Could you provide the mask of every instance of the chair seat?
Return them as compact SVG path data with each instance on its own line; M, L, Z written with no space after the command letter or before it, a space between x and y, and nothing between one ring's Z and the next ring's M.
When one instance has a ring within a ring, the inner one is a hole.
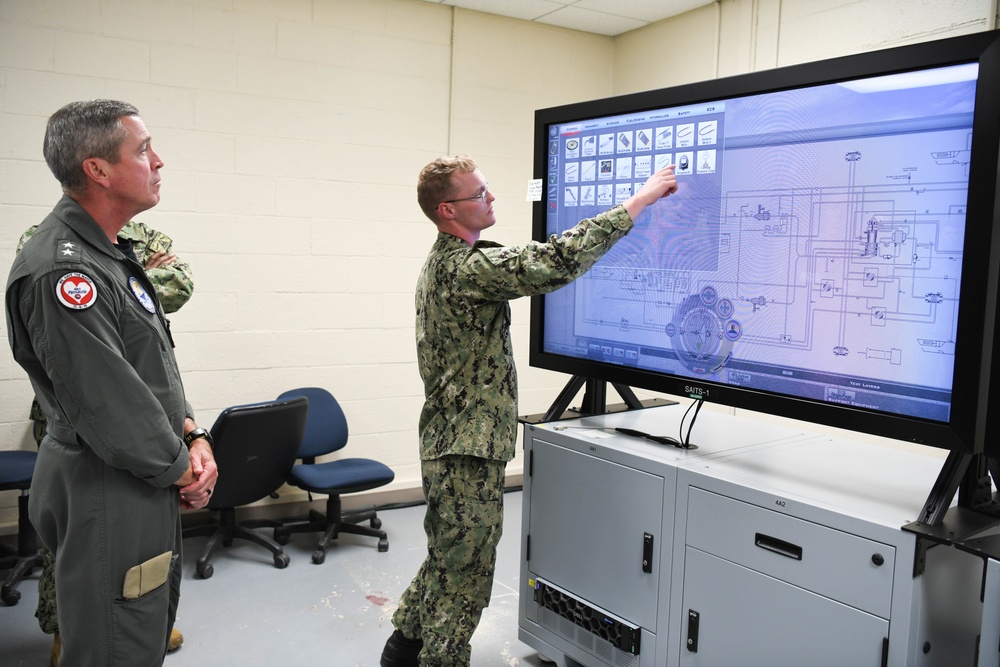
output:
M30 485L37 454L33 451L5 451L0 454L0 490L21 489L27 489Z
M377 461L363 458L350 458L315 464L301 464L295 465L289 477L289 483L309 491L320 493L351 493L378 487L393 481L394 473L389 467Z
M275 539L287 541L291 533L322 532L312 561L317 564L324 562L328 546L341 532L378 537L378 551L388 551L388 538L374 509L343 514L341 495L370 490L391 483L395 475L388 466L369 458L342 458L316 464L316 458L341 451L348 443L349 429L345 413L336 399L328 390L318 387L303 387L284 392L280 398L303 396L308 397L309 407L306 428L298 456L303 462L294 466L288 478L288 483L307 491L311 493L326 494L326 515L311 509L306 520L290 519L287 525L275 529ZM365 520L370 526L358 525Z

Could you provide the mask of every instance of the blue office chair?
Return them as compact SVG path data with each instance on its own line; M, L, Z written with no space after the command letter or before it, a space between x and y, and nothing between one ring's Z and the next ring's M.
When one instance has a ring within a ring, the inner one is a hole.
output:
M389 467L375 460L364 458L344 458L321 463L315 462L318 457L341 450L348 443L348 424L342 408L331 393L321 388L300 388L284 392L279 398L306 396L310 402L305 434L299 454L302 463L294 465L287 483L307 491L311 501L312 493L327 494L326 515L311 509L308 519L301 523L290 523L275 529L275 540L286 545L290 533L311 532L324 532L311 559L317 564L324 563L327 546L340 532L378 537L378 552L388 551L387 533L380 530L381 522L374 509L342 515L341 494L361 492L389 484L394 478L394 473ZM367 520L371 528L356 524Z
M219 546L230 547L236 538L253 542L269 550L275 567L281 569L289 564L290 559L280 546L266 534L254 529L280 526L280 522L263 519L237 521L237 508L276 494L277 490L284 485L295 463L305 429L309 402L305 398L297 397L227 408L221 413L212 427L213 449L220 476L206 509L218 512L218 520L207 525L189 527L183 530L183 537L210 536L196 564L196 574L206 579L213 575L214 568L210 561Z
M18 546L16 552L10 552L0 558L0 569L8 569L12 570L0 588L0 598L6 606L15 606L22 596L16 588L22 580L31 574L34 569L42 567L42 556L37 544L37 536L28 517L29 488L31 483L37 453L33 451L0 451L0 490L17 490L21 491L18 501Z

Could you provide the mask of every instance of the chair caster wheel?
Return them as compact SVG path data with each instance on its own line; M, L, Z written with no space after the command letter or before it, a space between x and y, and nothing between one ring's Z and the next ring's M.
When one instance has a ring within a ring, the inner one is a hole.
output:
M370 521L370 526L375 529L377 529L381 528L382 523L380 519L377 517L373 517Z
M389 547L388 540L386 539L380 539L378 545L378 552L387 552Z
M312 562L317 565L322 564L325 562L326 555L325 551L317 550L312 557Z
M279 569L284 569L289 565L290 561L290 557L286 554L282 553L274 557L274 566Z
M21 592L13 588L9 589L4 585L0 598L7 607L18 605L17 604L21 597Z
M196 563L196 571L197 575L204 579L207 579L212 577L214 573L214 568L211 564L207 563Z
M284 546L288 544L290 540L290 534L283 532L279 532L276 530L273 537L274 541L280 545Z

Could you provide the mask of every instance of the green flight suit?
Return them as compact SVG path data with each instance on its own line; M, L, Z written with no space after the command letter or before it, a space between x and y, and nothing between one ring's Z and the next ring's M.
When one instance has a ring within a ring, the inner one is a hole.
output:
M192 296L194 288L192 269L186 262L177 261L172 264L145 270L147 275L155 290L164 312L169 314L178 311ZM54 558L51 552L43 547L43 564L38 584L39 595L35 615L43 632L51 634L59 632L55 587ZM172 238L138 221L129 221L117 236L131 243L133 252L141 265L145 266L147 261L157 252L171 253L172 249ZM37 400L32 400L29 416L33 424L32 429L36 444L40 445L46 429L46 418ZM39 225L34 225L23 233L16 247L16 252L20 252L26 242L34 235Z
M120 254L93 219L74 200L64 196L13 261L6 291L8 337L16 361L25 369L49 424L36 462L28 513L44 545L54 552L63 666L161 665L175 616L180 584L181 530L176 482L181 478L191 459L181 437L185 417L192 414L183 392L168 326L152 286L141 266ZM129 570L141 564L153 576L141 590L131 591Z

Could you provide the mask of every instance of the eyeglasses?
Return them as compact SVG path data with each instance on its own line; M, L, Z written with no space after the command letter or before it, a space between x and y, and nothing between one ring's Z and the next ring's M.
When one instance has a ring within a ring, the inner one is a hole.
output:
M486 202L486 198L489 191L489 185L487 184L480 193L475 196L444 201L440 203L455 203L461 201L466 201L479 200L484 203Z

